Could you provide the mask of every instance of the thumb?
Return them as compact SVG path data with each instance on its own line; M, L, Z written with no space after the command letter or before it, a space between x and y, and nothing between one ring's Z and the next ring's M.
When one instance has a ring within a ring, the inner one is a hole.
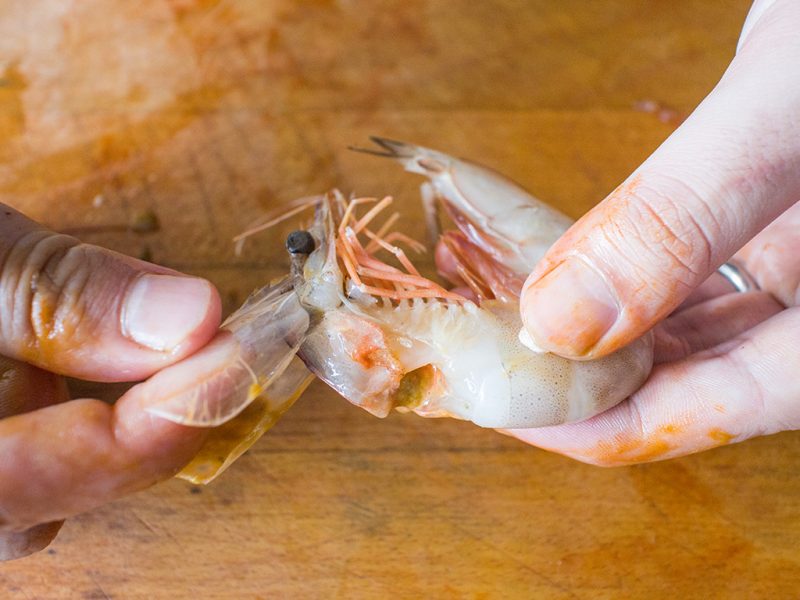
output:
M572 359L601 357L636 339L671 312L720 265L800 197L800 71L795 66L800 63L800 3L778 0L749 20L747 38L719 84L675 133L623 184L571 228L549 251L526 281L521 300L522 319L530 335L539 346Z
M80 378L102 381L117 381L142 379L198 349L214 335L220 319L220 302L217 292L210 283L94 246L82 244L74 238L49 231L8 207L0 205L0 354L25 361L50 371Z

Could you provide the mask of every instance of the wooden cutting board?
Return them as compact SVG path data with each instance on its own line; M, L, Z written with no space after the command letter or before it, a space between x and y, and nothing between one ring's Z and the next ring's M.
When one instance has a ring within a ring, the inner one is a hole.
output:
M394 194L408 216L401 226L410 234L423 238L416 179L384 161L346 151L373 133L424 144L492 165L575 217L600 200L661 142L715 83L731 57L748 2L667 1L361 0L154 0L146 2L95 0L4 0L0 5L0 194L4 200L55 228L126 253L209 278L219 287L229 311L253 288L287 269L281 229L252 241L238 258L229 239L278 203L335 186L362 194ZM204 489L175 480L69 521L49 551L0 567L0 596L7 598L516 598L791 597L800 589L800 435L783 434L664 463L605 470L557 457L468 424L397 415L379 422L316 383L278 425L219 481ZM91 392L110 398L117 390L97 387Z

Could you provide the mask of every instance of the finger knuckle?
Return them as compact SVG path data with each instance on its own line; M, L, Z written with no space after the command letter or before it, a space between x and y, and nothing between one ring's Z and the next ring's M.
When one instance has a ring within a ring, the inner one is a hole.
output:
M32 342L43 339L50 339L63 333L68 325L67 321L78 317L80 313L73 310L81 295L81 290L90 276L91 268L80 259L81 247L77 240L68 236L37 230L20 237L8 251L0 268L0 293L2 297L0 304L0 332L5 340L25 340Z
M618 212L620 218L606 225L604 234L635 276L657 287L667 282L662 295L673 295L677 286L688 292L707 276L714 263L714 240L718 239L720 227L714 214L691 187L682 182L661 180L638 185L626 191L625 197L621 199L624 210Z

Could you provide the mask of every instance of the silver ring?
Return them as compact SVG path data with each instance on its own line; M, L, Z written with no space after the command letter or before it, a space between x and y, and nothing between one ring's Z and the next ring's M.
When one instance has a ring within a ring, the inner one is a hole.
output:
M728 281L737 292L745 292L756 291L760 289L756 281L738 260L733 259L721 265L717 272Z

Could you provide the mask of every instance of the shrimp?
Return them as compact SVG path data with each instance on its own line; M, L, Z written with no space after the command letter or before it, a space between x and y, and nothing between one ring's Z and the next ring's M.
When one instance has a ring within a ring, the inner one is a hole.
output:
M360 200L344 203L341 197L328 198L320 207L328 226L317 232L321 252L306 264L306 285L299 288L301 299L315 321L298 353L309 369L348 400L377 416L385 416L394 408L429 417L448 416L468 420L483 427L504 428L540 427L585 419L614 406L635 391L646 379L653 365L653 339L649 335L607 357L591 361L573 361L531 349L530 341L520 334L519 295L526 276L554 241L569 227L571 221L506 178L487 169L431 150L380 138L373 138L381 149L369 152L397 160L409 171L424 175L430 180L421 187L429 224L439 240L439 262L451 265L443 275L470 294L455 293L421 276L400 248L368 227L391 200L378 202L360 218L354 214ZM329 302L319 305L306 296L308 288L319 294L320 284L314 282L316 271L338 271L333 288L322 294ZM372 249L382 249L397 257L397 268L378 260ZM443 212L456 224L456 230L440 233L439 217Z
M188 474L198 482L216 476L264 432L309 384L311 372L349 401L378 417L386 417L394 409L427 417L451 417L470 421L480 426L505 429L547 426L589 418L619 403L642 385L653 366L653 340L651 334L606 357L589 361L571 361L539 350L523 335L518 302L524 279L556 239L571 225L570 219L535 198L512 181L484 167L428 149L382 138L372 138L379 148L361 151L397 160L406 170L428 177L421 189L428 227L436 247L436 260L441 276L454 287L450 289L422 275L402 247L419 252L425 247L392 228L398 213L376 225L392 203L392 197L346 199L337 191L296 202L285 215L313 208L315 218L308 229L293 233L287 246L293 256L291 276L257 293L223 325L240 341L242 351L213 385L229 385L233 391L211 409L200 400L187 411L184 402L166 403L154 409L157 414L183 424L206 426L226 422L227 436L211 436L217 451L201 453ZM264 397L277 399L254 417L245 417L255 399ZM443 232L442 222L446 216L456 228Z

